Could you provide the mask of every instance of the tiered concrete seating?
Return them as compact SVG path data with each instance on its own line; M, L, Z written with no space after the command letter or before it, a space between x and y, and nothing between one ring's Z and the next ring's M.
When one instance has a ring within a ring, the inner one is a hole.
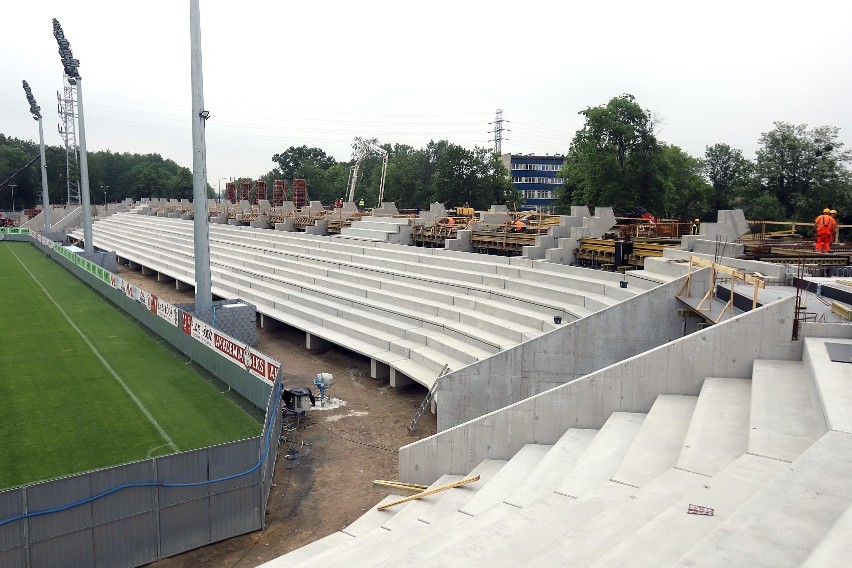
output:
M569 267L538 268L529 261L515 266L476 254L436 256L430 249L349 241L318 236L220 225L210 226L213 293L225 298L241 298L255 303L265 322L280 321L305 331L309 348L332 342L371 358L373 374L401 387L410 378L429 388L443 370L455 370L554 329L554 315L562 316L567 323L641 293L641 288L620 288L615 275ZM117 251L118 256L185 285L194 283L192 224L181 220L120 213L93 225L95 246Z
M312 566L571 566L618 567L707 566L814 567L847 565L852 521L852 367L828 360L825 342L852 344L852 340L805 338L802 361L754 360L752 378L706 378L699 396L660 395L647 414L614 412L599 431L570 429L553 445L527 444L508 461L485 460L473 472L498 469L478 482L397 507L396 516L377 519L373 529L345 539L337 533L262 565L266 568ZM436 485L459 479L458 475L439 478Z

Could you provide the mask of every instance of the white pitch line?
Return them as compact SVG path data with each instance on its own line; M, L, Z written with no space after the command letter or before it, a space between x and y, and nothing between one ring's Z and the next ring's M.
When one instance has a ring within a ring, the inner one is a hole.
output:
M113 368L107 362L96 348L49 293L41 284L32 273L14 252L10 249L12 254L25 270L72 327L80 336L103 365L123 388L126 392L161 435L168 445L172 447L176 453L179 450L175 443L137 397L129 388Z

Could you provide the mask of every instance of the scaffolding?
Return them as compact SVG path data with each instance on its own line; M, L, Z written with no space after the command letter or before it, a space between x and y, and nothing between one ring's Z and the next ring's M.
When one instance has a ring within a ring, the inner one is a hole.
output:
M287 186L286 181L282 180L274 180L273 185L273 207L280 207L286 199L287 191Z
M226 182L226 200L232 203L236 202L236 184L233 182Z
M305 206L308 202L308 198L305 179L293 179L293 199L294 205L297 209Z
M249 201L250 199L251 186L251 182L241 182L239 189L239 201Z
M76 84L70 84L63 75L63 94L57 92L58 106L58 112L60 119L58 130L65 146L66 160L66 176L67 205L79 205L81 201L80 184L78 176L79 172L79 148L76 135Z

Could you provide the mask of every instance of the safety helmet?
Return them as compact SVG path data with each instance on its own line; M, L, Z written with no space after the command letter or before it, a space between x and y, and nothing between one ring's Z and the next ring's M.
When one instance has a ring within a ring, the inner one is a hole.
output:
M837 211L834 209L833 208L830 212L830 214L837 214Z
M700 221L697 217L695 220L696 223L699 223Z
M825 208L823 211L824 214L829 214L831 210L829 208Z

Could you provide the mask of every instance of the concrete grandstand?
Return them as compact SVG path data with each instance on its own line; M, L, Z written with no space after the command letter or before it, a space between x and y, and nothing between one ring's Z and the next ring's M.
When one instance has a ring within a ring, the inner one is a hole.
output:
M371 358L373 374L399 386L412 380L437 391L438 434L400 449L400 481L440 486L476 474L480 480L382 511L372 510L343 530L275 560L264 566L443 566L490 565L649 566L820 566L841 564L850 551L847 536L852 526L852 387L852 368L828 353L852 351L852 327L838 319L822 318L822 323L800 321L796 291L789 287L788 269L762 263L710 258L760 276L774 287L755 291L756 307L724 309L715 297L716 311L704 313L684 293L701 298L717 288L748 297L731 282L716 278L715 269L690 269L689 258L696 251L707 250L733 225L720 222L713 235L685 240L685 248L648 261L645 270L621 275L525 259L496 257L231 226L211 226L213 292L224 298L240 297L256 304L266 326L281 322L304 330L308 347L328 340ZM187 285L192 285L192 226L185 221L125 213L95 223L94 246L115 251L121 259Z

